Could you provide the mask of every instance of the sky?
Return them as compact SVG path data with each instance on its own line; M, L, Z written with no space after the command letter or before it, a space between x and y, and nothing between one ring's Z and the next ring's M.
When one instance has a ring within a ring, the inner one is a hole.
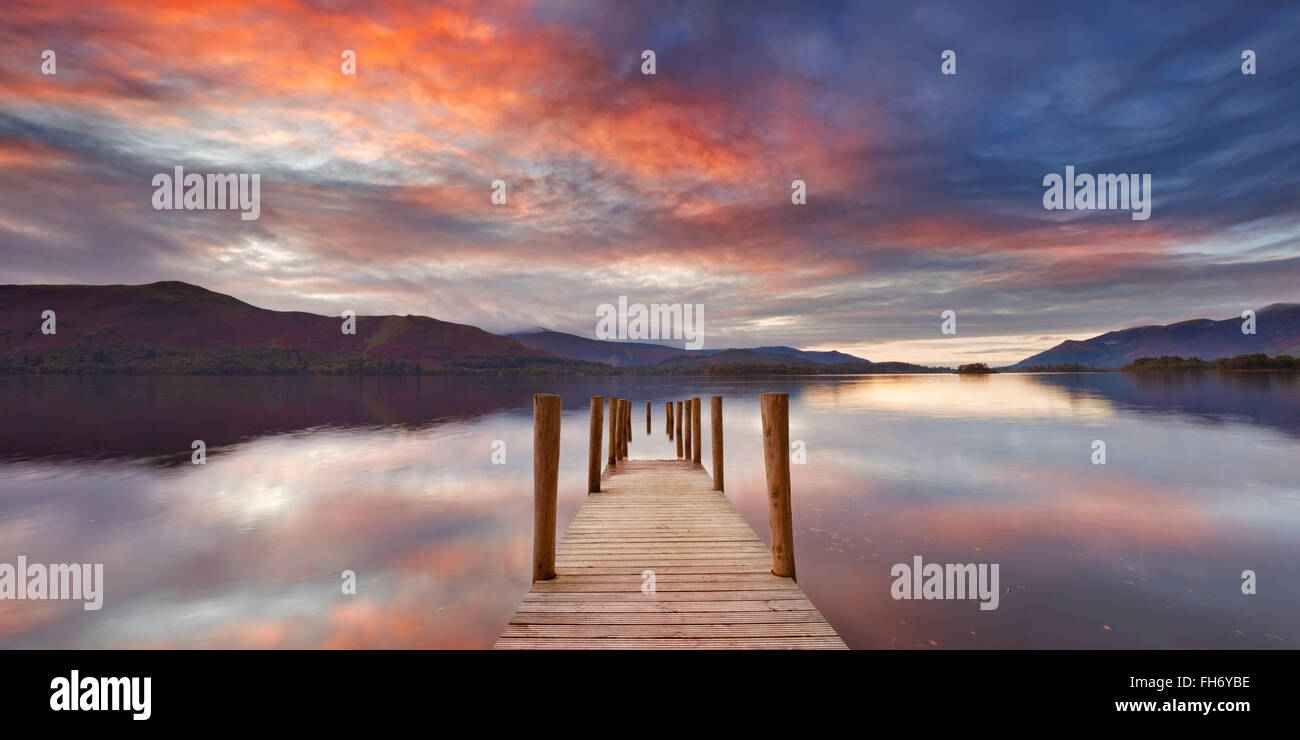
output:
M1285 3L790 2L305 2L298 0L55 3L5 0L0 15L0 283L140 283L183 279L269 309L424 315L504 333L540 326L594 338L600 303L703 304L705 347L785 345L936 365L1013 362L1059 343L1129 326L1232 316L1276 302L1300 302L1300 5ZM155 210L153 178L180 165L188 172L260 174L260 217L244 221L237 210ZM1129 210L1047 210L1043 178L1068 166L1081 173L1151 174L1152 217L1134 221ZM940 333L945 309L957 312L956 335ZM1256 74L1242 74L1243 50L1255 52ZM795 179L806 182L806 204L791 202ZM644 50L655 52L655 75L641 73ZM355 51L355 75L343 74L343 50ZM505 182L506 204L491 202L494 180ZM55 74L42 74L43 51L55 51ZM942 72L944 50L955 52L955 75Z

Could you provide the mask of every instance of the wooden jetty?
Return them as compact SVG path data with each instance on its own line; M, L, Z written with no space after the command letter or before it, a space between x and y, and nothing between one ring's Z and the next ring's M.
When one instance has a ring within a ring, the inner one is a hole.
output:
M795 582L789 482L788 398L785 394L762 394L762 415L773 546L768 549L730 503L722 491L722 398L711 398L714 477L701 466L700 398L666 405L666 429L677 438L679 460L630 460L626 450L632 434L630 401L610 398L609 463L601 474L605 398L592 397L588 486L589 496L557 546L555 511L561 405L559 396L540 394L534 397L534 478L535 512L533 584L494 647L501 649L844 649L846 645Z

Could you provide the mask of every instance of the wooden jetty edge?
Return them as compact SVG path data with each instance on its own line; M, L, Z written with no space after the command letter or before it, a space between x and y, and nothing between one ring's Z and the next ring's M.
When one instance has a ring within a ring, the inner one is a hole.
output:
M693 436L675 460L631 460L625 454L633 429L626 416L632 402L610 398L610 409L621 417L610 425L610 463L596 480L602 456L604 398L592 397L588 497L557 546L554 536L561 405L559 396L540 394L534 397L534 475L535 513L533 584L495 645L499 649L845 649L846 645L794 580L789 476L788 401L786 394L762 394L762 415L773 546L769 551L722 492L722 398L711 398L715 482L700 463L700 400L691 399L667 408L668 429L681 441L682 422Z

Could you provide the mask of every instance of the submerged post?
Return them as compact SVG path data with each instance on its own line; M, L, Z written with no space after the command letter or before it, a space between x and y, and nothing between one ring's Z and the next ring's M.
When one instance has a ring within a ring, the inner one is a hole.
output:
M673 440L673 405L671 401L665 401L666 419L665 425L667 434L669 439Z
M766 474L774 574L795 579L790 476L790 454L788 408L788 393L762 393L760 398Z
M608 400L609 406L609 448L607 460L608 465L612 467L616 465L617 455L616 432L616 421L617 399L611 395Z
M711 396L711 441L714 490L724 491L723 459L722 396Z
M694 443L693 452L693 461L697 464L701 462L702 454L702 436L701 432L702 418L702 410L701 399L695 396L692 400L693 413L692 414L693 438Z
M651 424L651 418L652 414L651 407L651 402L647 400L646 405L646 433L648 437L652 431Z
M534 394L534 500L535 504L532 581L547 580L555 577L556 541L556 514L561 418L561 396L548 394Z
M683 443L682 430L683 422L682 417L683 413L682 402L678 401L676 405L675 429L676 431L676 450L678 459L683 457Z
M600 484L603 422L604 397L594 395L591 399L590 412L589 465L588 476L588 492L600 492Z

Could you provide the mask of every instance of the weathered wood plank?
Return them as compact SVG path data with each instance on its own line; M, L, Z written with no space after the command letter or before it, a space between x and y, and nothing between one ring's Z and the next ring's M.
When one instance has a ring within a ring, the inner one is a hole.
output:
M696 639L670 637L666 638L612 639L502 638L495 645L495 649L554 649L573 650L596 649L636 650L691 649L710 650L743 649L845 649L844 641L837 637L730 638Z
M795 622L780 624L734 624L730 625L698 624L573 625L565 624L534 625L530 624L510 624L502 634L501 638L532 637L599 639L622 638L715 638L761 637L766 638L795 637L834 637L835 633L828 623L822 622Z
M681 613L665 612L576 612L521 612L511 619L511 624L573 624L596 625L643 624L690 624L713 625L736 624L774 624L796 622L825 623L824 617L814 610L793 610L787 611L743 612L685 612Z

